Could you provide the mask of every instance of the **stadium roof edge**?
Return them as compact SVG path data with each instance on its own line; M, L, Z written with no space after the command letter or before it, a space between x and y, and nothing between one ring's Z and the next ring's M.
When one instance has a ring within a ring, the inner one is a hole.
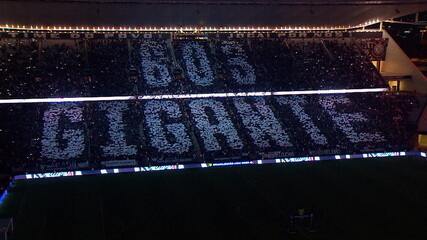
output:
M60 26L82 26L86 28L103 27L117 28L121 26L131 27L136 26L159 27L172 26L178 28L188 26L198 27L207 26L218 28L222 26L236 26L261 27L265 26L311 27L337 27L342 26L346 28L362 25L367 22L378 19L380 21L391 19L420 11L427 11L427 0L389 1L353 1L349 0L331 1L309 1L299 0L295 1L283 0L242 0L238 1L232 0L100 0L68 0L64 1L52 0L48 1L28 0L10 0L8 1L0 1L0 23L5 23L17 25ZM29 9L27 12L21 9Z

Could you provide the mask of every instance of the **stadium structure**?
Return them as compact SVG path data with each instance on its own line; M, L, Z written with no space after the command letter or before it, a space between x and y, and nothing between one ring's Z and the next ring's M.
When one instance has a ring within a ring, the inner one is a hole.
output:
M343 0L315 1L257 0L173 0L38 1L13 0L0 2L0 239L114 239L184 237L215 239L231 238L272 239L425 239L425 230L427 167L427 1L365 1Z

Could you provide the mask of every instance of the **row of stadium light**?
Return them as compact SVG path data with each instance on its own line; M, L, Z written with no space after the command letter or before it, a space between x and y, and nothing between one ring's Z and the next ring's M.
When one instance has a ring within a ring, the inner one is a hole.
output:
M164 32L195 32L200 31L211 32L219 32L223 31L227 32L232 31L314 31L337 30L342 30L355 29L360 28L379 23L382 22L378 19L374 19L361 24L352 26L353 25L343 26L324 26L308 27L304 26L258 27L249 27L245 26L233 27L104 27L88 27L54 26L31 26L8 24L0 25L0 29L7 30L32 31L38 31L36 30L47 31L103 31L101 32L109 31L136 32L141 31Z
M213 93L191 94L178 94L156 95L130 96L118 96L96 97L78 97L56 98L40 98L18 99L0 99L0 104L8 104L31 103L52 103L75 102L85 102L108 101L118 101L141 100L150 100L173 99L183 99L206 98L216 98L239 97L253 97L276 96L303 95L330 94L364 93L386 92L389 88L369 88L367 89L348 89L326 90L306 90L296 91L254 92L223 93Z

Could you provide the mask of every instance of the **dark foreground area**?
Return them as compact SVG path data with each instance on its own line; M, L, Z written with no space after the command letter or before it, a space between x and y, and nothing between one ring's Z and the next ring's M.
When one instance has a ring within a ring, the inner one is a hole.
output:
M355 160L256 166L233 168L201 169L106 176L78 177L55 179L44 179L16 182L0 211L1 216L14 216L16 229L12 239L79 239L158 239L168 237L172 238L219 239L404 239L427 239L427 161L420 159L371 159L367 160ZM290 234L291 225L289 219L300 207L314 213L313 233L297 226Z

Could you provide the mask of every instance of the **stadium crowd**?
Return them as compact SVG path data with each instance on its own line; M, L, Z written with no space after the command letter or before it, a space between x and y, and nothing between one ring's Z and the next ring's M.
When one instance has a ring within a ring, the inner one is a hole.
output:
M166 100L101 102L93 103L73 103L39 104L35 107L22 109L10 107L4 110L7 114L0 116L1 125L0 138L7 144L2 147L1 160L20 158L8 167L18 171L24 169L67 169L85 166L99 167L103 164L114 161L124 164L162 164L187 161L201 162L272 158L291 156L309 156L327 154L348 154L352 153L405 150L410 148L409 140L416 128L409 120L409 113L418 107L416 99L408 95L397 95L381 93L316 95L304 96L225 98L183 99ZM26 117L16 116L25 112Z
M417 106L416 98L407 95L396 95L388 93L363 93L355 94L267 97L181 99L37 104L27 105L1 105L0 126L0 167L15 172L84 168L117 165L143 165L172 163L188 161L204 162L270 158L379 151L396 151L410 148L409 140L414 132L414 126L408 116ZM335 89L386 87L385 83L367 56L350 40L337 39L295 40L271 39L183 39L119 40L66 40L59 42L52 40L0 40L0 98L22 98L76 96L103 96L192 93Z
M366 54L358 49L357 44L348 40L330 40L236 39L223 40L215 39L171 39L133 40L96 40L76 41L66 40L57 42L53 40L13 40L3 39L0 43L0 81L0 98L25 98L48 97L137 95L179 93L201 93L247 91L267 91L385 87L386 85Z

